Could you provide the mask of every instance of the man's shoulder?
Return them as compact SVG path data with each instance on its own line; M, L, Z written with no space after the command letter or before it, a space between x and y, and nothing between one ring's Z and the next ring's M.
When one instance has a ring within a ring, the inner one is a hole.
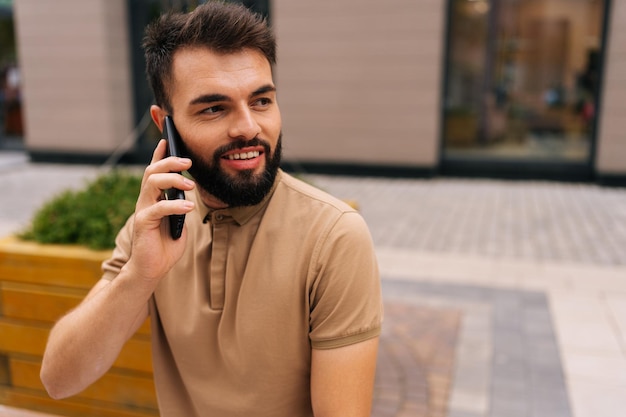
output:
M281 172L278 184L273 198L274 202L282 204L296 204L299 208L306 209L320 209L326 211L334 212L338 214L349 212L356 212L355 208L344 201L317 187L311 182L293 176L285 172Z

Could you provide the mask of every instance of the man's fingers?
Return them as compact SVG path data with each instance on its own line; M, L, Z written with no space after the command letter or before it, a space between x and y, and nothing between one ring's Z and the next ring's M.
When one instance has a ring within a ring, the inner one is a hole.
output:
M161 173L175 173L184 171L191 167L191 160L187 158L175 157L167 157L167 158L156 161L147 166L144 172L143 181L145 182L147 178L154 174Z
M186 214L194 209L195 205L192 201L184 200L163 200L150 206L143 210L137 212L135 216L135 223L143 224L148 229L153 229L160 228L162 220L165 217L174 214Z
M190 191L195 187L195 183L191 180L181 175L173 173L157 173L147 176L142 186L142 190L137 203L138 209L140 209L162 199L163 192L171 188L174 188L185 191Z
M167 142L163 139L161 139L153 152L152 159L150 164L147 168L153 167L157 170L160 166L162 170L163 165L173 165L173 168L168 169L171 172L178 172L183 171L187 169L191 166L191 162L188 158L178 157L168 157L166 150L167 150Z
M145 169L143 177L142 184L153 174L158 173L181 172L190 168L192 164L190 158L172 157L167 157L166 152L167 146L166 141L161 139L154 150L151 162Z
M166 154L167 147L167 143L165 139L161 139L158 143L154 151L153 152L151 163L152 164L156 162L165 158Z
M163 195L166 190L173 188L185 191L191 191L195 186L195 182L177 173L188 169L191 165L191 160L187 158L171 157L166 157L166 141L161 139L154 150L151 163L145 170L142 181L141 191L136 204L136 215L140 217L140 222L150 228L159 226L163 217L174 214L185 214L193 209L193 203L183 200L163 201Z

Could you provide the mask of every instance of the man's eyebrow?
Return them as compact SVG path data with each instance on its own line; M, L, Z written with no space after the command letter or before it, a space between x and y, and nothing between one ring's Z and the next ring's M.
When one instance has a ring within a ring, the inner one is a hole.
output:
M197 97L190 101L189 105L204 104L209 104L217 102L230 101L232 100L228 96L220 94L206 94Z
M197 97L190 101L189 105L205 104L209 104L217 102L226 102L231 101L231 98L225 95L221 94L205 94ZM271 84L267 84L257 89L250 94L250 97L253 97L267 93L276 91L276 87Z
M250 96L253 97L264 94L270 92L274 92L276 91L276 87L270 83L259 88L253 92Z

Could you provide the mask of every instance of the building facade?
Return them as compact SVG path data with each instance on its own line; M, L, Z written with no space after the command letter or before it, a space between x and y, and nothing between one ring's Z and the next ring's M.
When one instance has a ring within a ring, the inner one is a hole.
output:
M376 1L320 0L313 2L273 0L245 3L268 15L279 41L278 62L275 71L283 120L285 165L294 169L323 172L405 175L477 175L588 180L623 183L626 178L625 102L626 98L626 28L617 23L626 17L626 2L606 0L400 0ZM125 152L137 161L146 160L159 133L152 127L142 131L150 95L144 80L140 44L142 28L159 10L178 3L193 7L193 1L135 0L57 0L53 2L14 0L13 8L23 88L24 146L35 160L99 161L116 152Z

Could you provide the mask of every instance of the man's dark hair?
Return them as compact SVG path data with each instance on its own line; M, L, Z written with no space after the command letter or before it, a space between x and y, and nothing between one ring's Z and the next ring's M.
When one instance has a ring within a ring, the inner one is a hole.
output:
M254 13L241 4L229 3L221 1L209 1L188 14L168 12L146 27L143 44L146 62L146 71L157 105L171 113L170 92L168 88L171 80L173 56L176 51L185 47L205 47L217 53L235 53L248 48L260 51L273 66L276 61L276 41L264 18Z

